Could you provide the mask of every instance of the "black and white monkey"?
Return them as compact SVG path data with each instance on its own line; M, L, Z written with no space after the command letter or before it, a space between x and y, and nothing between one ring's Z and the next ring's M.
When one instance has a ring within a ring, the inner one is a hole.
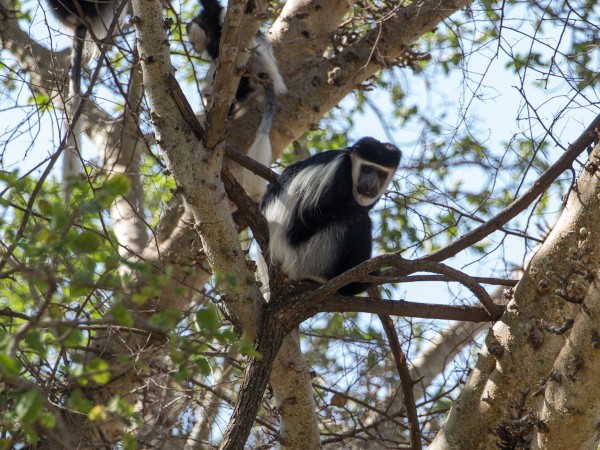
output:
M271 145L269 135L275 111L275 97L286 93L287 89L279 71L272 47L268 40L263 35L257 35L250 46L251 54L237 89L234 103L231 110L231 116L239 117L264 93L264 109L261 122L259 126L253 143L246 154L265 166L270 165L272 157ZM206 51L215 64L219 55L219 48L225 11L219 0L200 0L202 9L186 27L190 42L197 53L201 54ZM243 170L241 183L251 198L258 202L265 191L266 181L249 171ZM204 101L208 102L212 93L212 85L215 73L214 63L207 76L207 84L203 93Z
M72 39L71 62L69 92L70 99L66 109L67 124L81 103L81 76L87 35L92 34L95 38L100 40L105 38L110 26L116 16L116 9L120 2L119 0L48 0L49 6L55 16L67 30ZM81 164L79 154L81 147L82 120L78 120L69 132L69 137L63 158L63 178L64 182L69 176L81 173ZM91 55L96 55L96 45L89 46ZM65 196L69 196L68 189Z
M259 206L268 221L270 239L268 261L280 264L283 272L292 280L306 279L323 283L370 258L372 249L372 225L369 212L387 188L400 162L402 152L395 146L366 136L349 148L325 151L286 168L277 181L269 186ZM355 295L367 289L368 283L353 282L338 291L344 295ZM263 260L259 264L259 279L264 285L268 279Z

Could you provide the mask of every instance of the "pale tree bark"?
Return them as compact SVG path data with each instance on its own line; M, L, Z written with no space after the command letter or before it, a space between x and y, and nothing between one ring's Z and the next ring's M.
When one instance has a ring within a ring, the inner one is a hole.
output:
M279 102L279 110L271 133L274 157L278 157L288 144L307 130L315 127L325 113L335 106L347 95L379 71L400 64L399 58L422 36L430 31L456 11L472 3L472 0L427 0L419 2L415 2L404 8L400 8L397 13L375 26L359 41L343 49L340 53L330 57L318 54L326 43L321 34L310 26L307 26L310 42L317 38L318 47L314 51L317 55L313 59L294 65L297 60L293 45L288 51L288 32L290 36L289 41L294 41L294 32L285 27L297 26L302 35L302 14L298 14L295 21L289 21L289 16L284 16L274 24L275 35L273 40L275 51L282 62L283 75L290 93ZM328 23L327 18L316 18L315 23ZM319 10L324 16L329 12L324 8Z
M590 309L597 307L596 287L589 287L600 266L600 241L596 237L600 232L600 223L597 218L600 205L600 180L594 163L579 177L576 190L572 190L561 217L546 240L525 270L505 313L490 331L467 383L453 406L446 422L430 447L434 449L458 448L481 449L495 448L501 441L507 446L529 445L535 435L535 443L541 448L584 448L591 441L595 441L595 432L588 428L581 447L576 444L563 447L547 440L546 436L556 437L568 421L595 421L595 407L586 407L577 400L594 396L595 387L581 383L593 371L594 363L584 359L594 357L593 336L582 336L594 320ZM591 164L600 156L600 147L596 147L590 154ZM575 394L572 409L565 400L567 395ZM569 431L563 439L578 439ZM571 319L576 324L570 334L568 330ZM582 418L588 412L591 418ZM584 340L588 350L584 352Z
M600 279L597 273L592 284L585 294L583 302L587 309L577 315L572 329L555 361L547 380L541 403L537 406L535 413L541 422L536 424L532 449L558 449L565 448L596 449L600 440L598 425L600 409L600 392L596 384L600 370L599 350L600 346Z

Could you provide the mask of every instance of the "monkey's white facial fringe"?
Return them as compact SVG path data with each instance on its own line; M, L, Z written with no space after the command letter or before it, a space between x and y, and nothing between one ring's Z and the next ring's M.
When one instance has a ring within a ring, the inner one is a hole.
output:
M194 51L200 55L206 50L206 34L202 28L198 24L194 22L190 22L188 29L188 37L189 41L192 45Z
M362 206L368 207L376 203L386 190L395 172L396 168L389 168L376 164L367 161L354 153L352 153L352 191L353 196L357 203ZM357 189L361 168L363 166L370 166L387 173L386 181L382 183L376 196L372 197L360 194Z

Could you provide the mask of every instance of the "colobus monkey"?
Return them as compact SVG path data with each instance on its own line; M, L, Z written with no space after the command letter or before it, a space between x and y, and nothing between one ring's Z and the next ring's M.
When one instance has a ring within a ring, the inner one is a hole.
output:
M271 45L263 36L258 34L251 45L251 55L237 89L235 99L231 112L233 116L238 117L242 115L260 92L264 89L265 95L265 105L262 118L254 142L246 154L264 165L270 165L272 154L269 135L275 110L275 94L280 95L286 93L287 89L279 71ZM218 59L224 13L224 9L218 0L200 0L203 9L186 27L189 39L195 51L200 54L206 51L214 63ZM242 184L250 197L257 201L261 198L266 188L266 181L244 169ZM208 82L203 94L206 101L211 95L215 66L214 64L207 76Z
M82 63L86 36L89 29L96 39L103 39L106 35L111 23L115 17L118 0L48 0L52 12L68 31L72 38L71 62L69 90L70 101L66 107L67 125L80 104ZM81 171L81 166L79 152L81 148L80 144L82 121L78 120L73 126L73 130L69 130L69 138L63 158L63 181L66 181L69 176L77 174ZM66 188L65 194L68 199L70 191Z
M372 223L368 213L387 188L400 162L401 152L396 146L368 137L359 140L354 146L340 150L331 150L320 153L287 167L277 181L269 186L259 206L268 221L270 239L268 261L280 264L283 272L292 280L307 279L323 283L370 258L372 247ZM365 290L369 284L354 282L338 290L342 295L355 295ZM264 283L267 279L265 267L259 266L259 279Z

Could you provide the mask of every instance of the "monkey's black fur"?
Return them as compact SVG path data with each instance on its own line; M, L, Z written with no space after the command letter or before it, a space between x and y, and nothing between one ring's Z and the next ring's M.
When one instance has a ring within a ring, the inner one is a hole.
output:
M259 206L269 223L270 240L268 261L280 263L284 272L292 279L311 279L321 282L326 281L370 258L372 249L372 225L369 212L386 189L400 161L401 153L394 145L382 143L372 138L363 138L352 147L340 150L325 151L286 168L277 181L269 186ZM342 295L355 295L365 290L370 284L354 282L338 290Z
M189 37L191 29L193 23L199 26L204 33L204 45L205 49L213 61L217 61L219 54L219 48L222 31L222 23L223 7L218 0L199 0L203 8L198 15L193 18L191 22L186 25L186 30ZM195 46L202 43L192 42Z
M85 26L86 21L92 24L102 17L107 10L112 9L114 5L114 1L109 0L103 1L79 0L48 0L53 12L59 21L66 25L73 27L80 26Z

